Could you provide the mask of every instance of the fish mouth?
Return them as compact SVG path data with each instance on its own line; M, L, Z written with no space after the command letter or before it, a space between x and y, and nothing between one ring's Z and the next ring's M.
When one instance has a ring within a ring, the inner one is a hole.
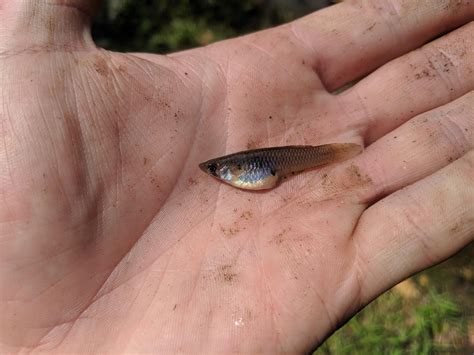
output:
M213 161L207 161L199 164L199 168L204 172L212 176L217 177L218 177L217 170L217 164L212 162Z

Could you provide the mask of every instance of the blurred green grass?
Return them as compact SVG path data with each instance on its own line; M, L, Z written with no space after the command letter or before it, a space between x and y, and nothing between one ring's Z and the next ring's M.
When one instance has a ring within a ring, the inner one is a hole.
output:
M343 327L333 334L314 354L365 354L369 353L382 354L474 354L474 272L473 267L474 247L472 243L456 256L436 266L422 272L406 280L385 293L370 304Z
M231 0L227 1L209 0L147 0L139 2L131 0L105 0L102 7L94 22L93 35L97 44L102 47L121 51L165 53L208 44L215 41L251 32L286 22L331 3L331 0Z
M317 350L314 354L364 354L368 353L399 354L425 354L442 353L455 354L474 353L474 279L474 247L472 243L468 248L449 260L407 280L388 291L369 305L333 335ZM284 23L328 4L332 1L278 0L252 0L232 1L202 0L197 1L185 0L149 0L138 2L130 0L106 0L93 26L93 36L99 46L114 50L165 53L208 44L212 42Z

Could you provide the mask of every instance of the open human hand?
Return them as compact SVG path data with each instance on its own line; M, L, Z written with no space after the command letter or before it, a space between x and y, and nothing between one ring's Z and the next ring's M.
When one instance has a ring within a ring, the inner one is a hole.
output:
M96 48L88 31L96 1L81 0L39 2L14 0L0 3L0 140L0 258L1 310L0 341L3 351L112 352L303 352L317 345L343 322L386 289L415 272L443 260L473 240L474 233L474 51L474 1L347 1L283 26L208 46L167 56L115 53ZM243 149L293 144L316 145L333 142L354 142L366 145L366 150L354 159L293 177L269 192L255 193L234 189L199 172L198 162ZM331 92L370 72L366 78L337 95Z

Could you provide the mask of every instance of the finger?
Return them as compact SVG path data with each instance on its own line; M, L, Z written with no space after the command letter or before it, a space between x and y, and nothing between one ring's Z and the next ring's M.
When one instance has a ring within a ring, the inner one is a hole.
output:
M393 61L370 75L352 88L337 96L340 105L351 109L352 120L366 129L365 137L367 143L372 142L414 116L418 114L442 105L474 89L474 33L474 21L453 32L419 49Z
M401 0L347 1L303 18L290 24L289 28L295 36L311 50L315 61L314 66L327 88L332 90L368 73L388 61L421 45L439 34L471 21L474 17L474 2L467 0L458 1L438 0L425 1Z
M316 200L339 197L363 204L370 203L397 190L421 179L444 167L474 148L474 91L444 106L425 113L416 117L372 144L360 155L349 161L330 167L325 171L315 173L312 181L308 184L309 192L306 198Z
M13 54L30 50L66 50L70 51L88 46L94 46L90 33L90 26L91 18L96 11L100 2L99 0L52 0L50 1L12 1L2 2L0 9L0 15L2 19L2 24L0 40L0 54Z
M371 181L369 188L359 194L359 198L363 201L372 201L378 197L388 194L429 175L464 155L468 151L474 149L474 122L472 118L474 114L474 91L445 106L419 116L377 141L367 149L365 156L361 156L355 164L360 166L362 171L366 171L370 177Z
M450 256L474 240L474 187L472 183L474 174L474 151L471 151L460 159L432 175L410 186L391 195L369 208L362 216L355 231L354 240L357 255L356 268L361 291L361 302L365 304L385 290L410 275L422 269L435 264Z

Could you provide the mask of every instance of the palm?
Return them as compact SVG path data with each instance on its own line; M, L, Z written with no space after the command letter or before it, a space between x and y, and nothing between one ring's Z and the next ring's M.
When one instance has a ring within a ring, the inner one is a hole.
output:
M23 230L30 234L18 243L29 252L19 269L10 275L13 284L6 297L18 301L34 298L20 314L22 324L40 324L26 337L9 329L7 345L32 344L51 333L66 347L75 348L85 337L107 349L142 348L149 350L238 348L249 351L270 344L285 350L310 347L371 297L372 293L362 296L360 271L369 247L361 248L353 233L367 203L383 191L377 182L386 177L364 173L374 156L384 156L376 149L349 162L296 176L268 193L243 192L220 183L199 172L197 163L213 157L249 148L290 144L317 144L338 141L360 141L382 133L369 130L352 98L329 95L312 67L321 59L283 28L168 57L115 54L88 47L86 51L38 53L34 66L28 53L4 59L3 71L17 75L8 90L10 98L3 130L9 138L19 133L26 145L6 147L5 151L27 157L18 161L8 188L9 203L2 219L9 221L7 235ZM7 308L6 314L18 318L16 307ZM25 279L29 282L15 285L13 279ZM37 277L38 268L49 270ZM380 291L394 280L375 288ZM377 97L367 100L376 104Z

